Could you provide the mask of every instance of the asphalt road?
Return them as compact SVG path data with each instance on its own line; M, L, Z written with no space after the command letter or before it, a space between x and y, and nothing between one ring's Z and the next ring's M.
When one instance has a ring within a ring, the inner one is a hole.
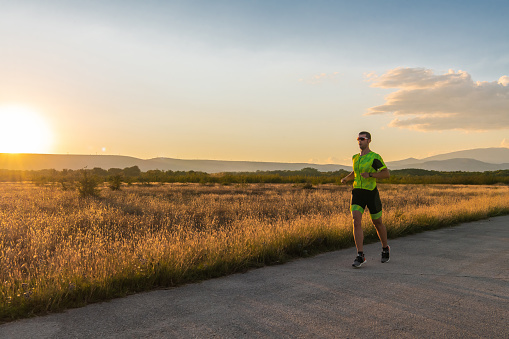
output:
M276 266L266 267L239 274L172 289L143 293L58 314L13 322L0 326L0 338L262 338L509 338L509 217L505 216L392 240L390 263L380 264L380 244L365 245L367 262L360 270L350 267L356 254L354 249L332 252Z

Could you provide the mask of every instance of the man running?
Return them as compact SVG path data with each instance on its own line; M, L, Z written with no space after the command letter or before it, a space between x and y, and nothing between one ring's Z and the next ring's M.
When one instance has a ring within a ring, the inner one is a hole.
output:
M376 179L382 179L389 178L390 174L381 156L370 150L369 145L371 141L371 134L364 131L359 133L357 140L361 151L360 154L356 154L352 157L353 163L353 171L341 180L342 184L354 178L351 202L350 208L353 220L353 234L358 254L352 266L359 269L366 261L363 251L363 244L362 215L367 205L372 221L382 244L382 249L381 262L385 263L389 261L389 253L390 249L387 243L387 232L385 226L382 221L382 205L376 183Z

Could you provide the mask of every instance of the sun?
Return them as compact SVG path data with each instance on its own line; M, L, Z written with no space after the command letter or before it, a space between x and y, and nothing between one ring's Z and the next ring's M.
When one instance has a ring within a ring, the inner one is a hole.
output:
M2 106L0 109L0 153L47 153L50 149L52 141L52 136L49 127L40 114L29 108L17 106Z

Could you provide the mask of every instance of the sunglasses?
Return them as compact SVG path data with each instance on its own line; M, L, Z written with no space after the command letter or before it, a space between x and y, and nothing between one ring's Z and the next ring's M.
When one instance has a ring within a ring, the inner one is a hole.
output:
M357 140L360 141L368 140L368 138L362 137L358 137Z

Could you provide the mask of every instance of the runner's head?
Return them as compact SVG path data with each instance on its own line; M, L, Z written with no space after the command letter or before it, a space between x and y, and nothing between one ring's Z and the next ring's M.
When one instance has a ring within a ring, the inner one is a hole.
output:
M363 150L369 147L369 143L371 142L371 135L369 132L363 131L361 132L360 132L357 139L360 149Z

